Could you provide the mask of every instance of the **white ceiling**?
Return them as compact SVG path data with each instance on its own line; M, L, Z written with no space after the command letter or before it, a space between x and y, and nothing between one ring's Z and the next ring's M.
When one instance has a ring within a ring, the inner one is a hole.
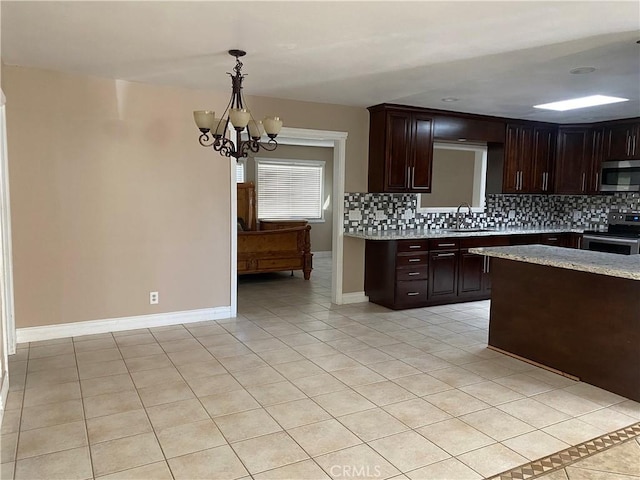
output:
M279 2L213 2L55 2L1 1L2 60L5 64L29 66L135 81L199 88L231 90L226 72L231 71L234 61L226 52L232 48L245 49L246 94L366 107L385 102L562 123L595 121L640 116L640 26L640 1L435 2L431 1ZM531 105L592 94L604 94L631 98L629 102L562 113L536 110ZM570 68L592 66L598 70L588 75L570 75ZM443 103L444 97L457 97L458 102Z

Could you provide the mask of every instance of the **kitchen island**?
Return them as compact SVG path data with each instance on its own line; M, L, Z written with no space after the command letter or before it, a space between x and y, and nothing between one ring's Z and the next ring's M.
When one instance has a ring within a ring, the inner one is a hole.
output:
M629 256L537 245L469 249L473 253L493 257L491 307L488 345L494 348L540 364L636 401L640 400L640 255Z

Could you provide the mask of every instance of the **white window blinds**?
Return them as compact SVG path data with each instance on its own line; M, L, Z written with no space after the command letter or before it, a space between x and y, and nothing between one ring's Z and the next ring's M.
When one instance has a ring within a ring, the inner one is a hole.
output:
M256 160L258 218L265 219L291 219L302 218L310 220L323 219L322 202L323 192L324 162L314 161L292 161Z
M237 183L241 183L245 182L246 159L244 159L236 162L236 177Z

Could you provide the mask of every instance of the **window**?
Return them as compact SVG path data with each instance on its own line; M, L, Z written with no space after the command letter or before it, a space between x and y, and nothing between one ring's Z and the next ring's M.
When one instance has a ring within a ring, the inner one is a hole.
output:
M245 182L246 176L246 165L247 159L245 158L237 161L236 162L236 179L237 183L241 183Z
M303 218L310 220L323 220L322 200L323 196L324 162L316 161L278 160L256 159L258 218L289 219Z

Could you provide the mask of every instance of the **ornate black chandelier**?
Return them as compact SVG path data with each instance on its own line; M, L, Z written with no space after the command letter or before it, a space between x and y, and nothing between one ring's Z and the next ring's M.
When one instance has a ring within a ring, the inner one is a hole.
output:
M232 91L231 98L221 118L216 118L214 111L194 111L194 120L201 133L199 141L202 146L211 147L222 155L239 159L247 156L250 151L256 153L262 148L268 151L274 151L278 145L275 139L282 127L282 122L279 117L265 117L261 122L256 122L248 108L246 108L242 93L242 83L244 76L241 71L243 65L239 58L246 55L245 51L233 49L227 53L236 58L236 63L233 74L229 72L232 82ZM236 131L236 142L234 143L227 135L230 123ZM266 143L261 143L260 139L265 131L269 139ZM248 136L248 140L242 140L242 133L246 129Z

